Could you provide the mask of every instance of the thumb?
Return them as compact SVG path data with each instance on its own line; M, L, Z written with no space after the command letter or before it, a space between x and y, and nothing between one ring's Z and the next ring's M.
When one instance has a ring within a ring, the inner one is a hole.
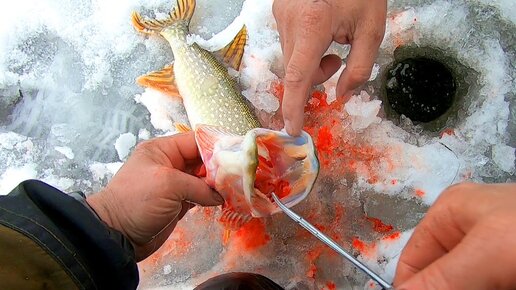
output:
M178 170L174 170L174 172L169 180L170 180L173 190L177 198L181 201L186 201L203 206L214 206L221 205L225 202L221 195L212 189L201 179Z

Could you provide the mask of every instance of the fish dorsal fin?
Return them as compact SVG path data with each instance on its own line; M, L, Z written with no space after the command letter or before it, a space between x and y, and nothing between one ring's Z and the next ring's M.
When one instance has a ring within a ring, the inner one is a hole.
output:
M221 60L227 64L232 68L236 70L239 70L244 51L244 49L247 39L247 29L245 25L244 25L239 32L230 43L223 48L218 51L214 52L216 56L219 56Z
M152 19L150 20L143 19L141 15L137 12L132 12L132 23L136 30L140 32L150 34L161 31L165 28L177 22L181 21L185 21L188 26L195 10L196 2L195 0L177 0L177 6L173 8L169 14L168 18L161 20Z
M142 86L152 88L164 93L170 96L175 96L180 97L178 90L175 83L175 78L173 70L173 64L165 67L159 71L155 71L145 75L141 76L137 79L137 83Z

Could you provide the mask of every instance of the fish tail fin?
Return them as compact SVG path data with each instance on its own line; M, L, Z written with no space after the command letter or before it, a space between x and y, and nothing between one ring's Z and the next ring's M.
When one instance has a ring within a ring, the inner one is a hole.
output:
M168 18L161 20L152 19L150 20L143 19L143 17L137 12L133 12L132 17L132 23L136 30L143 33L150 34L157 33L161 31L165 28L177 22L181 21L185 21L188 26L195 10L196 2L195 0L177 0L177 6L173 8L169 14Z
M187 21L188 25L194 13L194 12L196 4L196 0L177 0L177 7L174 8L170 13L171 19L175 21L179 21L182 20Z

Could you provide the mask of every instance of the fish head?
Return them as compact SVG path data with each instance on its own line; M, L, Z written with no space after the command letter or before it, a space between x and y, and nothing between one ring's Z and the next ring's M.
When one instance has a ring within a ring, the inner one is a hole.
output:
M318 175L319 165L314 145L310 135L304 132L298 137L293 137L284 132L258 128L250 130L243 136L234 134L220 127L204 125L198 125L195 130L197 144L206 168L206 182L223 196L225 200L225 208L246 218L251 217L265 217L281 211L272 198L273 191L286 206L290 207L302 201L310 192Z

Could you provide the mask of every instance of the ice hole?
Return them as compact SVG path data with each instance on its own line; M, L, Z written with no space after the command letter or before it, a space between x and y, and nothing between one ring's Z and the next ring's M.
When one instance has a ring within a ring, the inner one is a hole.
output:
M428 47L404 46L396 49L394 53L394 59L385 71L382 81L382 93L386 105L385 110L389 118L398 120L402 114L416 124L422 124L424 128L433 131L439 130L452 119L458 107L462 106L463 96L467 93L470 82L464 80L466 75L473 76L466 67L461 64L452 56L447 54L441 50Z

